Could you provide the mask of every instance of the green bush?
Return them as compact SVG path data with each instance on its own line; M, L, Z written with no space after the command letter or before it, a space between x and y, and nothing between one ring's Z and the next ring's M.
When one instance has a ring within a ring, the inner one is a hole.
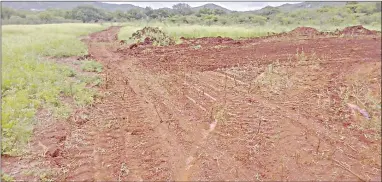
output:
M184 10L165 10L161 9L155 10L149 8L144 10L130 10L126 12L118 11L107 11L88 6L83 6L75 8L71 10L54 10L52 9L40 12L24 11L19 11L4 7L2 13L3 24L28 24L51 23L80 22L95 22L99 20L109 22L127 22L141 21L142 25L140 27L157 22L164 22L178 25L182 24L195 25L233 25L244 24L250 26L264 26L268 25L277 26L302 25L304 26L311 25L342 26L359 24L368 25L375 24L376 17L375 13L380 13L381 9L380 2L363 2L361 3L348 3L344 6L324 6L320 8L314 8L292 9L284 11L277 7L267 7L255 12L233 12L227 13L221 10L203 9L194 12L190 11L189 7Z
M102 64L99 63L93 60L86 60L82 61L81 69L84 71L91 72L102 72L103 67Z

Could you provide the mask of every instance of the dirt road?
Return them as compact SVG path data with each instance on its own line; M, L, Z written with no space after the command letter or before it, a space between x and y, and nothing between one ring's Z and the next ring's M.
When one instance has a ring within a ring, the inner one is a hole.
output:
M104 66L102 91L105 95L91 107L78 111L70 118L70 122L74 123L64 143L64 148L58 165L63 169L58 176L58 180L80 181L87 180L108 181L201 180L205 181L236 180L245 181L290 180L297 181L314 180L353 181L374 179L380 177L381 169L381 153L380 138L374 139L364 137L365 130L344 127L343 120L351 120L341 105L337 90L345 86L350 75L363 71L370 77L381 80L381 36L343 37L324 36L296 38L287 36L262 38L238 41L226 39L210 38L186 40L183 44L166 47L152 47L148 46L129 49L127 45L119 45L115 38L121 27L111 27L104 31L91 34L87 42L90 54ZM380 83L375 82L375 91L380 95ZM197 50L194 45L201 45Z
M376 155L380 148L369 149L374 145L366 145L349 132L335 132L319 122L319 118L305 113L315 113L310 110L303 111L280 104L288 93L277 99L271 99L248 91L246 81L240 77L234 78L224 70L217 71L216 67L239 64L248 66L248 61L262 65L271 62L268 60L286 59L286 55L300 48L307 54L315 53L321 55L326 52L329 59L320 64L326 71L318 74L308 73L319 79L319 83L331 85L329 77L337 76L337 80L345 72L358 64L380 64L380 41L373 40L321 38L312 45L312 40L297 40L289 42L261 39L251 42L234 43L212 54L210 44L200 42L202 49L197 52L188 51L187 47L144 48L134 50L116 51L118 47L113 38L119 32L119 27L112 27L105 31L93 34L88 42L90 54L104 65L107 96L99 103L85 113L88 117L88 121L75 131L67 142L68 172L64 180L150 180L318 180L367 180L379 175L381 163ZM264 58L256 63L255 58ZM309 83L313 88L318 83ZM340 50L338 45L345 46ZM342 64L348 60L350 64ZM365 163L365 159L373 162Z

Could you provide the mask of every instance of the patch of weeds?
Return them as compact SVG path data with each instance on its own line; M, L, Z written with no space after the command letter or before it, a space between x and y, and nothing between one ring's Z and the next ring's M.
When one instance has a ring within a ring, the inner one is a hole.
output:
M76 102L77 105L81 106L85 106L92 103L97 95L96 91L87 89L83 86L80 86L76 89L80 90L77 92L81 92L83 94L78 94L74 96L74 98Z
M69 104L65 103L60 103L59 106L47 106L48 109L52 111L54 117L60 119L67 119L70 115L72 112L73 111L71 106Z
M213 119L219 122L219 123L223 123L223 124L227 122L229 118L229 116L227 112L227 108L223 105L217 105L215 106L214 106L211 112L212 119Z
M293 83L291 78L288 74L286 70L281 67L277 66L275 68L274 64L269 64L263 73L262 72L259 76L258 75L254 81L254 86L261 90L266 91L270 93L278 95L281 91L285 89L293 86Z
M200 45L195 45L197 46L192 46L193 49L197 50L202 48L202 46Z
M93 60L84 60L83 62L82 60L81 68L83 71L92 72L102 72L103 67L100 63Z
M39 175L39 179L43 182L53 182L54 180L52 178L52 174L47 173L43 173Z
M306 56L304 51L302 49L300 53L297 49L296 55L294 56L296 56L296 60L300 63L302 63L308 61L308 57Z
M126 164L124 163L122 163L121 166L119 175L118 179L119 177L118 181L121 181L121 177L126 176L129 174L129 169L128 169Z
M101 77L98 75L81 75L77 78L82 82L85 83L89 86L91 87L95 86L99 86L101 85L103 81Z
M65 96L73 97L74 95L73 86L74 88L75 82L76 81L68 81L64 83L62 92L64 95Z
M53 176L55 176L55 172L51 171L53 170L45 169L31 169L31 170L24 172L23 173L23 174L28 176L37 177L40 181L49 182L54 181Z
M70 68L65 68L67 69L63 68L63 74L68 77L75 77L77 74L74 70Z
M78 56L87 54L87 47L83 42L79 41L77 37L81 35L85 35L104 28L98 25L86 24L55 25L50 24L48 25L8 25L3 27L3 34L2 39L3 43L2 66L3 75L2 80L2 109L1 113L2 117L2 154L15 155L21 154L32 133L34 124L36 123L35 115L38 109L50 107L60 110L63 106L60 97L65 88L63 86L68 80L72 80L77 75L74 71L64 66L53 63L45 60L40 57L59 57ZM67 115L62 112L57 115Z
M227 48L229 46L217 45L216 46L212 47L216 49Z
M88 84L80 81L69 81L68 83L67 81L63 87L63 93L65 96L72 97L75 101L76 104L80 106L84 106L93 102L96 92L94 89L88 88L85 86Z
M2 116L2 154L7 154L11 155L18 154L22 153L21 146L24 146L27 142L32 133L32 125L34 122L33 118L37 110L37 105L41 103L32 102L28 98L28 92L24 91L19 91L14 94L3 97ZM26 107L29 104L36 104L35 106L30 108ZM19 109L11 110L15 108ZM7 105L7 107L4 106Z
M96 79L93 79L92 84L92 86L100 86L102 83L102 78L98 76L94 77Z
M361 110L363 109L366 111L353 111L353 119L359 120L361 123L361 129L371 129L375 131L380 139L381 131L381 102L380 95L378 96L374 95L369 87L367 82L363 80L357 78L354 80L352 80L351 84L340 88L339 91L339 95L341 99L343 109L349 110L350 109L348 104L357 105ZM370 118L365 117L366 114Z
M1 176L1 180L6 182L10 182L15 181L14 177L12 177L12 176L7 174L3 172L2 172Z
M308 56L302 49L300 53L297 49L297 52L295 56L297 61L297 65L305 65L309 66L314 69L319 69L320 67L319 62L321 61L320 58L317 57L316 53L312 53L312 54Z

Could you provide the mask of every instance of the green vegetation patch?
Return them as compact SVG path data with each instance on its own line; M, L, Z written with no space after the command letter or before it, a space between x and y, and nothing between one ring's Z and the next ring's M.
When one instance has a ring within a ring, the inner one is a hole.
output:
M2 59L2 154L16 155L22 152L23 145L28 142L29 138L32 133L33 125L37 121L35 115L39 109L47 109L57 116L67 116L70 111L70 107L62 102L60 98L65 97L72 97L78 105L85 105L92 101L95 91L87 88L85 83L75 78L78 75L73 70L66 66L59 65L45 58L46 57L60 57L77 56L87 54L86 45L79 40L78 36L86 35L92 32L102 30L104 26L93 24L54 24L50 25L8 25L2 27L2 51L3 49Z
M15 181L15 179L11 176L3 172L2 172L1 176L1 180L7 182Z
M83 71L92 72L102 72L103 67L100 63L93 60L85 60L83 61L82 62L81 68Z
M63 8L61 3L52 6L52 4L46 5L46 11L29 11L12 9L3 5L1 14L3 24L31 24L52 23L75 22L100 22L101 24L105 22L135 22L136 26L153 26L148 24L159 22L169 26L180 25L226 26L234 27L240 25L250 26L254 29L271 26L278 27L282 26L294 28L300 26L313 26L317 29L327 31L331 27L341 27L358 25L360 24L369 29L381 30L381 2L304 2L292 5L284 5L277 7L268 6L258 10L250 11L233 11L211 4L201 7L192 7L188 4L182 3L175 4L172 8L160 9L153 9L149 7L128 9L122 10L116 7L119 5L108 6L110 5L80 5L74 8ZM39 5L44 6L44 2Z

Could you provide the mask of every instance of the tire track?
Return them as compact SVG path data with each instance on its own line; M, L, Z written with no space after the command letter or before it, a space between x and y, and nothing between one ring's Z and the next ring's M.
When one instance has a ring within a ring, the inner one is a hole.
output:
M228 74L224 71L211 71L191 73L171 72L152 73L136 59L127 58L123 53L113 52L116 47L112 42L119 28L113 27L108 30L91 35L89 43L89 52L108 69L104 71L108 78L106 91L110 93L101 102L87 112L89 119L74 132L71 138L72 146L68 148L68 156L73 156L73 160L68 163L69 175L65 180L128 180L134 181L147 180L151 181L158 180L231 180L329 180L357 180L357 178L333 163L333 159L345 161L345 154L357 157L357 153L351 150L334 134L316 122L311 117L307 117L291 109L282 107L248 91L250 86L244 78L237 79L238 75ZM352 167L359 164L355 162L349 162ZM341 153L333 149L341 148ZM357 169L358 173L367 169ZM91 160L88 156L95 156Z
M69 175L64 179L74 181L89 181L98 180L105 181L128 180L167 180L171 179L171 169L168 162L169 158L166 151L162 151L162 146L158 144L156 140L158 133L154 130L152 121L148 119L146 109L137 95L128 85L127 93L121 93L121 88L127 88L121 77L124 73L119 69L118 62L119 58L110 53L110 49L97 42L109 42L115 39L111 38L118 32L119 27L112 27L106 31L93 34L89 43L89 53L94 56L97 60L104 64L104 67L111 70L104 70L108 75L109 86L107 90L110 94L104 98L102 103L97 105L93 108L89 108L88 121L82 126L75 131L76 137L70 137L74 141L72 145L78 144L75 150L69 147L67 149L68 155L74 160L68 161L67 167ZM82 144L75 139L84 138ZM112 64L107 60L113 60Z
M273 151L264 153L264 158L257 158L258 161L264 164L269 163L270 160L277 160L279 164L285 161L279 161L280 156L287 154L285 160L291 160L304 159L305 162L310 160L315 162L306 166L311 172L304 175L299 174L299 170L288 170L291 169L300 169L300 167L286 165L279 171L280 179L276 176L264 176L269 180L284 180L288 175L291 179L312 180L312 176L316 176L319 180L331 176L334 181L343 178L350 180L359 180L356 176L346 173L341 176L334 176L342 171L333 163L333 159L336 158L342 161L347 160L344 154L349 154L356 157L358 153L355 153L334 134L325 129L311 119L303 116L287 108L281 108L274 104L258 96L248 95L242 87L238 86L232 86L234 81L232 80L228 83L232 89L227 91L227 103L228 112L232 112L234 116L221 133L230 134L238 137L233 139L236 143L241 143L236 138L240 137L247 139L241 139L242 146L247 146L253 139L245 137L254 132L249 130L255 126L256 129L260 126L259 121L269 121L267 122L262 122L261 130L265 130L265 133L259 132L265 135L265 142L274 136L279 136L273 140L273 145L277 144L277 148L270 146L263 151ZM211 75L198 77L207 80L198 82L223 90L223 84L216 84L224 80L224 74L218 77ZM243 148L239 146L233 148L230 144L229 148L221 149L222 151ZM279 166L264 166L269 172ZM221 144L218 146L222 146L226 143L235 143L233 142L223 142L224 139L220 138ZM334 147L338 147L340 143L340 154ZM297 149L303 149L298 153L293 152ZM235 153L249 153L244 151L239 151ZM224 98L226 94L221 94L220 98ZM252 98L248 104L248 97ZM273 175L278 174L277 172L272 172ZM355 162L352 166L358 166ZM268 172L267 171L263 171L264 175ZM244 161L249 161L248 157ZM268 154L272 153L273 157ZM254 116L254 112L258 114Z

